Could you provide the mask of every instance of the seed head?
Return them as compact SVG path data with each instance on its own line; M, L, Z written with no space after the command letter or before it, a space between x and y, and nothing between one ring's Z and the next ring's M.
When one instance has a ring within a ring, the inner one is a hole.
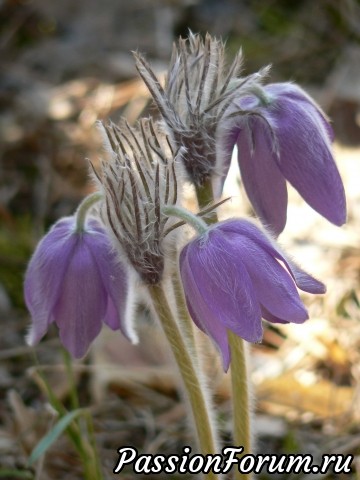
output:
M166 248L165 239L167 229L173 221L162 212L162 206L168 204L176 204L178 197L178 190L176 156L166 136L157 125L151 119L144 119L134 128L129 126L126 121L122 121L119 127L111 123L107 125L101 125L110 155L109 161L103 161L101 165L101 178L97 177L104 190L105 196L105 201L101 210L103 220L111 230L117 244L125 254L128 260L146 284L154 284L160 282L164 269L164 256Z
M188 39L179 39L178 44L174 45L173 52L164 89L146 60L139 54L135 52L136 67L149 90L168 128L171 138L177 147L184 146L181 158L190 180L197 185L201 185L215 173L216 165L216 137L218 126L232 100L259 89L259 82L267 71L266 69L254 75L243 78L239 78L242 61L241 50L237 55L230 66L226 67L225 46L223 42L207 34L204 40L199 36L191 33Z

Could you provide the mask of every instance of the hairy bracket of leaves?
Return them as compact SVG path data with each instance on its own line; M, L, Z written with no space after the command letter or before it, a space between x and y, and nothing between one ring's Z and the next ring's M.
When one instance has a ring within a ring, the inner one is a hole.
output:
M199 36L190 33L188 40L180 38L178 43L174 48L164 88L144 58L140 54L135 53L136 66L140 75L147 86L169 130L170 135L177 148L184 146L181 157L190 180L196 185L201 185L212 176L216 168L216 137L219 124L226 115L226 110L234 99L251 94L263 98L261 82L269 69L265 68L255 74L242 78L240 76L242 61L241 51L237 54L229 67L226 66L225 47L223 42L207 34L204 40Z
M176 204L178 200L178 188L176 159L178 152L174 151L167 137L151 119L143 119L136 128L130 127L125 120L119 127L113 124L101 126L110 155L109 161L101 161L101 178L97 176L98 180L105 192L105 200L101 214L104 221L109 227L125 255L145 283L154 284L160 282L164 268L164 260L166 231L174 221L162 213L162 206L166 204Z

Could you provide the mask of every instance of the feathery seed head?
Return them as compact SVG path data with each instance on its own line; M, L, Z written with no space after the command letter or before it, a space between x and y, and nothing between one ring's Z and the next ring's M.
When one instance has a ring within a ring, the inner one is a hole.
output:
M180 38L178 44L174 45L173 52L164 89L146 61L139 53L135 54L136 66L141 76L148 88L168 128L170 136L177 147L184 146L181 157L191 182L197 185L201 185L214 174L216 167L216 136L218 126L232 100L250 93L261 95L260 80L267 73L267 69L245 78L239 78L242 61L241 51L236 55L232 65L226 67L225 46L223 42L207 34L204 40L199 36L190 33L189 38L185 39Z
M164 241L167 229L170 225L172 220L162 213L162 206L166 204L176 204L178 197L178 190L176 156L166 136L157 125L150 119L143 119L136 128L130 127L124 120L119 127L113 124L106 125L100 124L104 134L106 143L110 153L109 161L103 161L101 165L101 179L97 177L104 190L105 200L101 212L102 218L112 232L117 244L125 254L128 260L146 284L154 284L160 282L164 268L164 255L166 248Z

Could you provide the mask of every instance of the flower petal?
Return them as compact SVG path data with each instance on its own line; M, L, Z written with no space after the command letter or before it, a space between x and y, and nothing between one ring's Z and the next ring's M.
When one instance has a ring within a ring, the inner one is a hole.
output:
M273 315L284 320L296 323L302 323L309 318L306 310L301 301L293 280L288 272L279 264L277 260L255 244L244 242L242 248L243 261L247 269L261 304Z
M284 177L273 158L275 154L271 153L273 149L268 126L264 124L264 121L258 118L249 118L248 120L252 138L250 138L250 133L245 130L241 131L237 141L238 151L238 159L242 180L249 199L257 215L268 228L277 236L282 232L286 224L287 202L287 189ZM254 145L250 144L253 139Z
M49 325L53 320L52 311L61 293L63 280L69 263L72 257L76 244L76 238L73 234L74 222L73 217L63 219L55 224L45 237L41 241L38 245L29 263L25 278L24 287L25 300L27 307L31 314L33 323L27 337L27 343L32 346L38 343L45 334Z
M190 315L197 326L212 339L222 355L223 367L226 372L228 370L230 362L230 353L227 335L227 331L225 327L214 314L214 313L209 307L198 288L198 284L195 280L192 272L192 268L188 260L188 248L192 247L188 244L182 251L180 255L180 270L186 301Z
M276 131L280 152L278 166L284 176L294 187L309 205L334 224L339 226L346 222L346 205L345 194L341 178L332 155L328 135L316 109L312 104L307 104L287 99L278 98L276 111L277 113L276 122L277 126Z
M274 315L270 312L262 305L261 304L262 318L272 323L288 324L290 322L279 318Z
M279 259L283 261L286 265L295 282L299 289L306 292L314 294L322 294L326 293L326 286L322 283L306 272L300 267L291 259L283 253L279 253Z
M214 230L209 231L206 236L192 243L188 253L190 265L198 288L205 302L218 320L225 326L244 339L251 342L259 342L262 337L261 314L259 303L249 276L238 254L233 247L231 243L227 241L223 234Z
M225 122L224 126L221 122L217 130L216 151L216 164L212 178L212 185L214 197L216 199L221 197L223 190L224 184L228 174L232 158L234 147L235 146L240 129L236 126L232 126L229 122Z
M301 301L294 282L288 271L283 268L276 259L265 250L259 247L257 243L249 241L245 236L233 235L232 244L238 248L242 255L242 260L246 267L257 295L261 304L274 316L284 320L296 323L302 323L308 319L308 314Z
M136 341L137 339L131 325L126 324L125 319L125 314L129 289L128 284L128 277L126 269L121 263L112 247L109 239L104 228L95 228L87 233L84 237L84 241L92 255L94 263L97 265L104 288L108 296L108 301L104 321L111 329L115 330L120 329L126 338L132 341Z
M297 102L303 102L307 104L311 104L315 109L321 122L327 133L330 141L333 142L335 138L335 135L332 127L325 113L309 94L297 85L289 82L284 82L280 83L269 84L264 87L265 92L277 96L283 96L291 99Z
M299 289L312 294L322 294L326 292L326 288L324 284L313 277L302 269L284 253L274 241L252 223L251 221L243 220L229 220L221 223L220 229L226 232L231 233L231 232L246 236L246 237L273 256L284 263Z
M76 359L84 356L90 344L100 332L101 328L101 320L104 316L107 304L107 296L103 286L97 266L82 236L77 237L77 245L67 270L62 287L62 293L54 309L54 315L56 323L59 327L61 340L65 346Z

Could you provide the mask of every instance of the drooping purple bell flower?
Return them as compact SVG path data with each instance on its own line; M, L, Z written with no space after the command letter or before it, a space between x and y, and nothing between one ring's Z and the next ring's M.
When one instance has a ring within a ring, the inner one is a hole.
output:
M308 317L308 313L300 299L296 286L304 291L315 294L325 292L325 286L302 270L282 253L272 240L248 220L228 220L215 225L186 245L180 256L180 270L184 291L189 312L195 324L213 340L222 354L224 370L228 369L230 362L230 355L227 331L230 330L248 342L259 342L262 338L262 318L274 323L303 323Z
M86 353L90 344L99 333L103 322L114 330L120 329L127 338L135 340L131 327L125 323L124 315L128 290L127 275L125 269L119 262L104 228L95 218L89 219L81 231L77 231L75 217L67 217L58 221L38 245L29 264L25 279L25 299L33 321L27 340L29 345L36 345L47 331L50 324L55 322L58 327L62 343L75 358L80 358Z
M331 151L332 129L320 107L298 86L290 83L277 83L263 87L266 99L260 100L254 96L243 98L234 103L232 112L225 123L223 132L220 136L220 146L218 150L221 174L227 174L234 145L237 144L239 166L244 187L256 213L263 223L276 235L281 233L286 224L287 194L286 180L290 182L310 206L334 224L340 226L346 221L346 203L343 185Z

